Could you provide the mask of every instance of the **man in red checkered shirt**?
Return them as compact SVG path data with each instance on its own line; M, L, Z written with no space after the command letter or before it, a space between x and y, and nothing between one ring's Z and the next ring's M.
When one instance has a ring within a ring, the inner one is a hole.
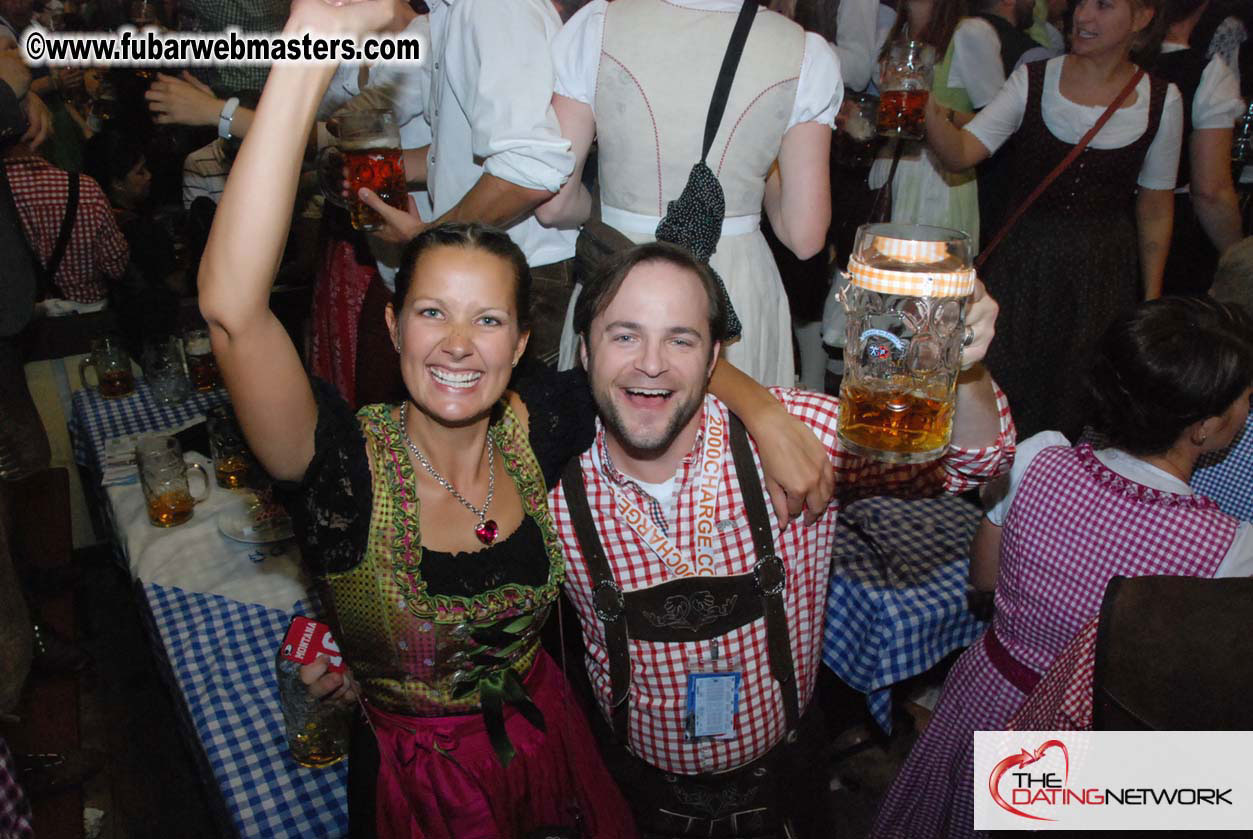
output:
M566 590L581 619L591 686L612 733L605 755L634 810L644 836L708 835L766 837L830 835L826 778L818 756L823 740L818 713L807 713L819 664L824 599L837 521L831 509L814 524L779 522L762 497L760 458L724 405L705 391L724 327L714 280L707 268L673 246L652 243L621 254L579 300L574 320L599 413L596 442L568 469L548 499L568 561ZM1013 456L1014 431L1003 395L979 362L990 340L997 307L979 284L966 319L974 334L963 355L968 367L959 380L952 443L944 458L928 464L892 465L855 456L844 450L836 436L837 399L787 388L771 392L822 441L836 470L837 502L878 494L921 496L966 490L1006 470Z
M77 205L67 245L51 279L52 288L43 290L45 294L85 304L101 303L106 299L109 281L119 278L125 270L129 256L128 244L117 224L105 194L92 178L81 175ZM71 175L47 162L26 145L19 143L5 152L3 164L21 222L22 231L41 267L47 269L56 248L69 201Z

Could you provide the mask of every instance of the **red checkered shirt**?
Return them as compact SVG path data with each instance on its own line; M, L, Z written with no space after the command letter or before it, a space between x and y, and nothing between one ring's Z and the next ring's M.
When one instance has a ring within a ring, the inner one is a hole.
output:
M1093 730L1094 670L1099 619L1094 616L1084 625L1075 638L1058 656L1020 708L1005 727L1010 730Z
M772 388L789 412L809 425L826 447L836 469L837 501L819 522L806 528L798 518L781 533L768 503L777 554L787 566L786 609L801 708L809 705L819 664L825 594L836 530L836 508L857 498L885 494L915 497L968 490L1008 469L1014 450L1014 430L1005 396L997 389L1001 433L991 446L973 451L952 447L942 460L920 465L888 464L855 456L842 449L836 433L838 399L806 391ZM708 653L706 642L664 643L630 640L629 747L638 757L661 770L688 775L728 770L757 759L779 741L785 730L785 713L781 693L770 672L765 622L762 618L719 638L719 657L736 661L744 677L731 739L688 742L683 731L689 663ZM610 482L645 511L659 508L640 487L613 469L605 448L605 431L599 423L595 445L580 457L590 507L614 576L624 592L648 588L673 580L671 572L615 514ZM609 719L610 677L603 625L593 610L591 579L581 552L560 484L549 495L550 508L567 558L566 590L582 621L588 670L602 713ZM749 573L757 561L732 456L725 451L715 512L718 574L728 576ZM674 520L666 522L666 533L674 545L691 557L695 543L699 467L704 435L704 422L693 450L683 461L676 476ZM710 395L705 407L730 417L726 406ZM760 457L753 451L761 474Z
M53 280L57 295L80 303L93 303L105 298L107 291L105 280L120 277L126 268L129 256L129 246L117 224L108 200L97 183L84 174L80 179L79 207L66 252ZM36 156L19 156L4 161L25 236L34 248L42 264L46 265L51 256L60 232L67 205L69 174Z

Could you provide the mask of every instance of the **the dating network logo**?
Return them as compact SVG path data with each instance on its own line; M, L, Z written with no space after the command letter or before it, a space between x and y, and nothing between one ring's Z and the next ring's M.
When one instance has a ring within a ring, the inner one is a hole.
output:
M998 806L1015 815L1034 820L1055 821L1054 819L1025 812L1017 808L1015 804L1032 804L1042 798L1054 804L1058 792L1069 792L1066 788L1069 780L1069 753L1062 740L1052 739L1045 741L1033 752L1023 748L1019 754L1007 756L995 765L989 777L989 791L994 801ZM1035 774L1021 770L1041 760L1049 750L1054 748L1059 749L1065 766L1060 781L1055 773ZM1001 781L1007 773L1013 778L1010 784L1011 799L1007 802L1001 792Z

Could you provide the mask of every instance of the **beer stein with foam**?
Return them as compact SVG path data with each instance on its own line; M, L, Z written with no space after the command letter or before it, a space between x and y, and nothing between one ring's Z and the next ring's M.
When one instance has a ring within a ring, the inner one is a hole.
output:
M846 371L841 385L838 434L845 447L854 453L890 462L922 462L940 457L948 446L955 406L955 392L965 334L965 312L975 284L971 239L960 231L919 225L872 224L859 227L848 265L848 283L839 296L847 314L845 357Z

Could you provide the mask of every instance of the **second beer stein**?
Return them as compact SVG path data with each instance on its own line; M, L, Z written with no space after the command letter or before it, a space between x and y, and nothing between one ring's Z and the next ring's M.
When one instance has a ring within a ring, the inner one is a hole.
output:
M934 48L922 42L910 41L894 44L881 65L880 99L878 117L878 131L881 136L920 140L925 137L925 111L931 87L936 54Z
M131 359L119 338L112 336L104 336L92 340L90 354L79 363L79 374L83 387L97 390L102 397L110 399L128 396L135 391L135 380L131 364ZM87 381L86 371L89 367L96 372L97 384L93 385Z
M388 110L362 110L341 115L338 119L338 140L336 146L324 149L319 158L318 170L324 195L334 204L348 209L353 229L372 232L383 227L383 221L379 214L357 198L360 188L369 188L391 207L406 210L408 194L402 156L399 131L394 115ZM345 186L349 196L346 201L341 192Z
M153 397L164 403L175 403L183 401L190 395L190 387L185 368L181 343L176 336L165 336L149 342L145 347L143 358L143 365L146 379Z
M872 224L859 227L848 266L848 285L839 293L847 314L844 357L846 368L840 391L838 434L845 447L854 453L884 461L902 463L931 461L945 452L951 436L957 378L960 372L966 309L975 284L970 237L959 231L919 225Z
M208 331L204 329L193 329L186 333L184 341L188 374L192 386L199 392L212 391L220 382L219 372L212 349Z
M162 435L145 435L136 445L136 458L150 523L158 527L174 527L187 521L193 516L194 506L207 498L212 488L206 472L199 464L186 462L177 439ZM204 493L198 497L191 493L189 471L197 471L204 482Z
M207 411L208 431L216 482L219 487L235 489L247 486L252 472L252 457L231 408L221 404Z

